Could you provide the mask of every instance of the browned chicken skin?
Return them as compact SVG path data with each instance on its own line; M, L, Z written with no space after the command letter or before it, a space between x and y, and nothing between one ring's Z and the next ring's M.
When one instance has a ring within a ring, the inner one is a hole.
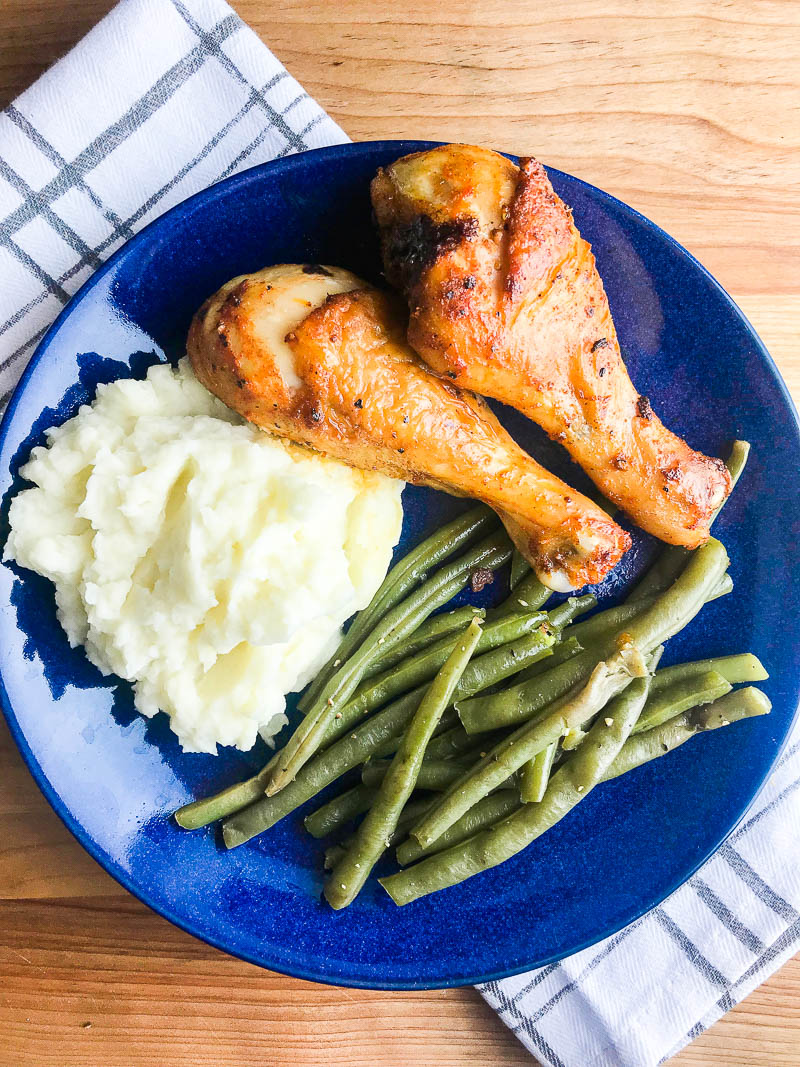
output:
M498 512L515 542L546 584L561 591L600 581L629 547L630 537L596 505L545 470L515 444L482 400L429 371L405 342L405 316L391 299L337 268L281 266L231 281L205 303L195 316L189 333L188 352L198 379L229 406L262 428L335 456L353 466L483 500Z
M494 151L463 145L450 145L405 157L378 173L372 184L372 200L380 230L387 279L403 291L411 307L408 340L432 368L466 388L512 405L543 427L552 438L562 443L608 498L626 511L639 526L667 542L693 548L707 540L711 517L730 490L730 478L723 462L695 451L660 422L646 397L640 396L631 381L622 358L605 291L590 247L574 226L571 213L554 192L542 165L525 159L520 168Z

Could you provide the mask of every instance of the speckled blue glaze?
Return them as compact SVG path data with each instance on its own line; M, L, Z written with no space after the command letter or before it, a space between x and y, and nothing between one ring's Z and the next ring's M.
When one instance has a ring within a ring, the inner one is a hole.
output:
M336 914L321 899L323 846L303 834L297 814L234 853L221 850L215 831L183 833L167 817L174 807L225 785L263 763L263 751L206 756L181 754L161 715L148 722L134 712L129 686L101 676L59 630L50 583L9 566L0 567L0 697L15 740L46 797L82 844L112 875L155 910L202 939L255 963L299 976L344 984L390 988L444 987L513 973L563 957L612 933L655 905L687 878L737 824L766 777L787 735L798 701L800 572L795 562L800 533L798 417L772 361L743 316L715 281L676 242L631 209L579 180L552 170L551 177L595 251L632 377L668 424L708 453L723 455L731 438L744 436L756 445L745 476L715 530L730 549L736 593L709 606L687 632L669 644L666 662L752 648L769 667L773 714L698 739L672 755L599 789L545 837L503 867L399 910L373 880L350 909ZM330 261L379 282L380 271L367 188L376 167L425 144L384 142L338 146L266 164L225 181L173 209L125 246L77 295L42 342L7 412L0 436L0 490L4 541L9 497L21 486L17 470L46 428L69 417L101 381L143 372L150 361L179 356L191 315L204 298L229 277L280 261ZM464 505L431 490L406 489L403 547ZM527 420L503 410L502 419L527 448L569 480L585 487L584 476ZM656 545L637 532L634 548L600 592L610 600L644 568Z

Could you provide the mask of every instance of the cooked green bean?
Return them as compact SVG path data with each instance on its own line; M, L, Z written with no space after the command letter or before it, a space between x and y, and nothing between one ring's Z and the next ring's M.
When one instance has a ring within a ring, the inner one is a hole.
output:
M467 765L459 760L428 759L427 755L420 766L415 788L437 792L442 792L465 773ZM362 783L372 789L381 785L391 765L389 761L380 760L366 763L362 770Z
M522 578L516 586L512 586L512 592L500 605L488 613L487 618L494 618L516 612L525 613L536 610L544 605L552 594L551 590L540 582L535 573L531 571Z
M476 693L513 675L528 665L536 663L549 656L556 641L556 634L549 632L550 628L543 622L538 628L514 641L472 659L456 691L457 699ZM358 702L348 702L329 725L323 737L322 747L326 747L351 730L364 718L366 712Z
M565 697L538 719L525 723L493 747L482 760L449 788L436 806L411 832L424 846L430 844L467 810L493 789L497 787L535 755L560 739L567 730L582 725L594 716L609 700L628 686L633 678L646 674L645 662L635 645L626 645L607 660L596 664L587 682L575 695Z
M625 602L597 613L588 619L580 622L571 627L569 633L585 647L595 642L605 639L611 634L619 632L621 626L633 618L643 613L656 600L654 596L634 602Z
M444 759L461 756L475 747L476 738L467 734L459 724L431 740L426 751L426 756L435 759Z
M516 676L515 683L518 684L531 678L536 677L584 651L583 646L571 635L570 637L553 646L550 656L531 665Z
M691 551L679 546L669 546L663 550L654 563L635 587L628 599L633 600L661 592L673 582L683 568ZM730 454L726 462L731 478L731 494L746 466L751 446L747 442L738 440L733 442ZM712 517L710 525L715 521L726 501L723 501Z
M405 642L379 657L364 673L364 680L373 677L431 645L448 635L457 633L463 630L473 618L484 620L486 613L484 609L471 605L438 614L425 621Z
M604 775L603 781L618 777L653 759L659 758L691 739L697 733L717 729L745 718L767 714L771 709L771 702L763 692L754 687L748 687L733 691L712 704L683 713L655 728L629 738Z
M218 793L209 797L202 798L183 806L174 813L174 817L179 826L187 830L195 830L243 809L263 797L265 787L274 765L271 760L265 767L254 776L246 780L235 783Z
M476 748L476 736L468 735L459 722L459 724L433 738L429 744L426 753L426 758L439 759L459 758L472 753ZM485 750L497 739L494 735L482 735L478 740L478 749Z
M709 671L716 671L732 685L740 683L765 680L770 676L756 656L750 653L740 653L673 665L657 671L654 677L651 693L651 698L680 680L698 677Z
M416 797L412 796L405 806L398 820L395 831L388 838L387 848L398 844L405 836L410 826L414 824L431 806L433 799L430 795ZM340 850L336 854L337 858L341 857L352 844L355 838L355 832L350 832L336 847ZM333 850L326 850L325 870L331 869L335 864L328 862L328 852Z
M641 733L653 728L683 712L700 705L713 702L731 691L732 686L719 672L712 670L699 675L675 680L672 684L651 695L634 732Z
M606 714L599 717L580 749L560 766L550 780L543 798L538 804L524 804L506 818L462 843L435 854L415 865L380 881L395 902L402 905L428 894L458 883L509 859L558 822L594 788L623 746L645 702L651 676L647 673L636 679L611 703Z
M558 746L557 742L553 742L537 754L522 767L520 782L520 800L525 803L539 803L545 794Z
M632 703L638 700L639 688L632 684L618 696L611 701L603 711L603 717L606 721L620 713L628 714ZM589 723L568 730L562 739L562 757L579 747L589 735L592 727ZM646 680L645 693L647 699L652 692L654 674L664 652L664 646L660 645L646 657L647 676ZM637 713L637 722L642 713L642 705ZM636 723L632 728L636 730Z
M268 796L276 793L286 786L322 743L327 728L350 698L361 680L364 671L379 655L400 643L434 612L450 600L464 585L475 568L497 569L511 557L511 544L503 531L484 539L460 558L442 568L417 590L387 613L348 660L332 675L283 748L266 789Z
M587 723L582 725L577 725L567 730L561 740L562 757L566 756L581 745L588 735L591 724ZM537 775L532 769L529 790L530 800L527 799L524 775L534 761L532 760L523 769L523 776L521 780L520 793L522 799L526 802L537 802L533 799L539 791L543 791L547 784L546 778L542 787L537 781ZM652 676L663 654L665 646L661 645L646 657L646 663L648 674ZM614 708L615 703L620 704L628 690L609 704L609 708ZM648 692L652 694L652 677L648 680ZM547 773L550 774L551 767L547 766ZM605 711L606 716L614 712Z
M275 824L351 769L365 762L368 758L389 754L399 743L399 735L415 713L424 692L419 690L404 696L337 741L304 766L293 782L277 794L268 797L262 792L260 799L234 814L223 823L223 839L228 848L236 847Z
M571 597L548 611L548 617L551 625L558 630L562 630L573 622L575 618L591 610L597 605L597 599L591 593L578 597Z
M332 845L325 849L323 866L326 871L333 869L342 857L346 854L347 847L344 843Z
M629 599L616 606L596 614L587 620L576 625L570 629L570 635L574 637L585 647L615 631L624 623L640 615L654 603L657 595L653 594L635 599ZM724 575L707 597L706 603L726 594L734 587L729 575Z
M373 801L376 794L375 790L363 784L358 785L335 797L307 816L304 821L305 829L315 838L325 837L368 809Z
M361 684L341 712L348 722L355 722L400 694L432 678L446 661L458 639L455 635L448 635L379 675ZM539 628L550 620L544 612L534 612L526 615L516 614L497 619L483 627L476 653L483 653L508 644Z
M571 626L569 632L569 637L554 647L552 657L542 662L534 664L519 674L515 684L519 684L548 672L560 664L584 651L586 646L608 636L609 633L619 630L623 623L640 614L654 602L655 598L651 597L636 603L625 603L598 613L584 622ZM725 575L709 596L706 603L730 591L732 584L729 576Z
M619 510L618 506L595 489L585 494L599 507L611 517L617 514Z
M717 599L727 595L733 591L734 586L730 574L726 573L717 584L707 598L706 603L710 603Z
M620 629L599 640L590 648L538 677L490 695L475 699L458 701L457 710L467 732L476 733L525 721L589 676L595 665L611 654L620 636L625 633L642 653L647 653L683 628L701 608L709 592L715 588L728 564L727 554L719 541L713 538L693 553L683 572L670 588L660 595L640 614L628 620Z
M473 621L439 672L422 700L405 733L401 744L379 787L374 803L357 829L353 843L336 864L324 890L325 897L334 909L346 908L357 895L375 864L387 846L387 841L396 828L401 814L415 787L424 760L425 750L442 715L449 704L455 688L479 642L482 630L477 622Z
M571 689L588 678L592 670L613 647L613 640L608 640L600 651L596 648L583 651L528 681L519 682L513 686L477 699L460 699L455 706L463 726L468 733L475 734L519 724L532 718L554 701L561 698Z
M744 653L679 664L661 670L656 673L646 707L634 731L638 733L654 727L684 711L719 698L734 684L764 680L768 678L768 673L755 655ZM716 676L716 684L720 691L714 696L708 695L703 684L709 673Z
M478 505L434 532L398 561L389 571L367 607L357 614L335 653L320 671L298 704L298 709L304 713L308 711L337 668L349 657L388 611L398 603L416 586L425 581L432 569L478 537L486 534L498 524L497 515L484 505Z
M484 798L471 808L430 846L424 849L414 837L409 837L399 845L396 851L396 857L399 864L406 866L427 855L432 854L459 843L497 822L515 810L520 806L520 797L516 789L501 789Z
M529 665L549 656L556 641L556 635L543 625L541 628L516 640L474 659L470 664L456 690L455 699L466 699L468 693L477 693L510 677Z
M540 612L508 615L496 618L484 627L477 651L482 654L499 647L507 650L488 661L481 655L473 659L469 667L470 677L476 671L489 669L497 682L538 659L545 657L552 644L547 638L547 628L560 629L581 613L591 608L597 601L588 595L580 598L571 598L547 614ZM353 696L334 718L323 738L323 745L329 743L364 718L366 714L414 686L430 679L446 659L453 645L453 639L446 637L381 675L361 684ZM536 634L531 642L520 640L530 633ZM507 660L506 668L501 670L498 664Z
M512 556L510 571L510 587L512 591L525 576L529 573L531 569L530 565L520 551L515 546Z
M354 729L348 727L342 719L334 728L345 731L331 745L305 766L293 783L274 796L266 797L261 793L258 800L247 807L243 804L231 809L232 817L223 825L223 837L228 847L236 847L273 825L349 770L363 763L368 759L390 754L399 743L398 737L418 706L426 688L421 687L405 695ZM455 695L467 698L500 681L549 652L555 639L553 634L536 631L507 646L501 647L474 659L469 663L457 686ZM459 722L455 712L447 711L440 725L449 730ZM221 809L213 818L221 818L230 813ZM217 798L209 798L209 804Z

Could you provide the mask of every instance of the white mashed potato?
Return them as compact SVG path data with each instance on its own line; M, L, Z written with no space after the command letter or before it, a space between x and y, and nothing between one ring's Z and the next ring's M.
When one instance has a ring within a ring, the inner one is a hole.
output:
M54 581L59 618L73 646L83 644L91 661L105 674L113 672L133 683L137 708L147 717L164 710L185 751L215 752L217 744L251 748L259 732L268 740L284 723L285 694L303 687L334 649L344 620L367 603L385 574L400 531L402 482L361 471L273 437L245 422L199 385L185 359L177 369L158 364L143 381L126 380L99 387L95 402L49 434L47 447L36 448L21 474L36 486L19 493L12 503L5 557Z

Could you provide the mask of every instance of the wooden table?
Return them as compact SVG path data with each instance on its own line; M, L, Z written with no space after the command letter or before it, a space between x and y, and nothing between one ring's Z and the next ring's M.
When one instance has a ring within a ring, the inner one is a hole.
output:
M234 0L234 5L286 65L353 138L412 137L473 141L533 155L602 187L639 209L682 242L720 279L750 317L800 400L800 361L796 341L800 296L800 4L795 0L548 0L442 0L412 4L398 0ZM472 989L387 995L319 986L268 973L225 956L180 932L130 897L81 850L40 796L3 727L0 731L0 980L0 1064L154 1067L295 1064L392 1067L530 1064L529 1056ZM677 1065L800 1067L800 956L673 1061ZM0 105L13 98L110 8L111 0L2 0L4 33L0 41Z

